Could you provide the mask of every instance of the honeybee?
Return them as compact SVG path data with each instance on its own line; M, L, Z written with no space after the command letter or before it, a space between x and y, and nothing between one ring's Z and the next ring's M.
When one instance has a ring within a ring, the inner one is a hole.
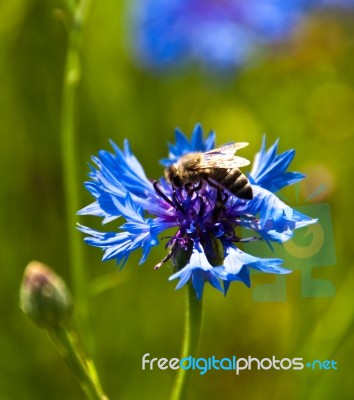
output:
M204 180L212 186L225 189L240 198L248 200L253 198L252 188L246 176L241 172L239 168L250 164L249 160L235 155L235 151L248 145L246 142L234 143L217 148L207 152L197 152L185 154L173 165L165 169L165 177L174 188L178 188L187 187L197 183L201 185Z

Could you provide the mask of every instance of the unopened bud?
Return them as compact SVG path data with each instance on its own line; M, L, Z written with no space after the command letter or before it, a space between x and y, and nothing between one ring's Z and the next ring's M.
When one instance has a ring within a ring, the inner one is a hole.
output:
M20 308L38 325L47 328L56 328L67 320L71 313L72 307L72 299L64 281L47 266L37 261L33 261L28 264L25 271L20 291Z

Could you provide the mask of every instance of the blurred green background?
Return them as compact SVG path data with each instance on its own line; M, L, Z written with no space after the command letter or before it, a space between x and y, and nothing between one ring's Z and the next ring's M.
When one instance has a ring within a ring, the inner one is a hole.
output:
M265 399L351 399L353 395L352 375L354 303L353 245L350 230L353 218L352 199L354 132L354 31L353 16L316 15L306 20L288 45L270 50L259 63L240 70L230 82L193 71L184 75L160 76L141 70L129 60L128 31L123 2L93 2L82 44L83 73L78 95L78 141L77 163L82 183L86 178L90 156L102 148L109 149L109 138L119 145L127 138L149 177L156 178L163 173L158 161L167 154L166 142L174 140L173 129L177 126L189 135L196 122L201 122L205 130L216 129L218 146L227 141L247 141L251 144L242 154L251 160L260 147L262 134L266 133L269 144L279 137L281 151L294 148L298 151L292 168L309 174L298 189L288 189L286 195L292 205L329 203L337 264L331 258L311 270L313 277L332 283L336 292L313 293L304 298L301 271L299 267L280 284L286 295L284 301L256 301L255 290L262 285L275 282L275 276L254 275L252 289L233 283L226 298L207 286L205 292L205 316L200 351L200 356L300 357L306 361L332 359L338 362L338 371L247 371L238 376L232 371L212 371L203 376L192 374L189 399L238 398ZM65 29L53 12L62 3L37 0L0 2L0 154L1 172L0 308L1 316L0 345L0 399L76 399L84 398L74 378L42 332L23 315L18 306L18 291L24 267L32 258L47 263L71 284L60 151L59 123L62 79L67 41ZM164 255L163 245L153 250L146 265L138 267L139 254L134 254L119 275L121 282L117 287L94 297L90 302L95 339L95 358L105 392L113 399L167 399L174 377L174 371L141 371L141 356L147 352L156 357L179 357L182 334L185 291L174 291L175 283L166 281L172 270L166 265L157 272L152 268ZM90 280L115 271L114 261L102 265L100 250L84 246ZM93 200L80 184L81 207ZM79 221L90 226L100 226L96 218L84 217ZM306 200L321 183L325 189L311 200Z

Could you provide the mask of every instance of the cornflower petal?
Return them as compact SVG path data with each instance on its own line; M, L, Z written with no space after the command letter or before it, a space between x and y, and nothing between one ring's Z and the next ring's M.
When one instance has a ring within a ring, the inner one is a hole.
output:
M259 215L259 219L258 223L248 220L241 221L242 226L252 229L260 234L265 240L270 241L283 242L290 239L293 234L293 230L302 227L318 222L318 219L313 219L293 209L280 200L277 196L267 190L256 185L252 185L253 193L253 199L247 202L247 203L243 209L244 214Z
M215 142L215 132L211 131L208 136L204 140L204 136L202 128L200 124L196 124L196 125L192 133L191 141L188 141L187 137L178 129L175 130L175 135L176 145L169 144L169 157L164 159L160 160L160 164L167 167L173 164L183 155L192 152L205 152L210 150L214 148Z
M119 204L122 203L128 194L133 202L139 205L145 210L154 214L164 214L171 206L165 202L157 195L152 183L146 176L141 165L132 152L128 141L124 141L124 151L121 151L116 144L111 141L114 152L102 151L99 152L99 157L91 157L97 166L97 168L91 167L91 172L89 175L92 180L85 183L86 188L96 199L97 201L85 207L78 212L78 215L94 215L104 217L103 223L109 222L121 216Z
M180 279L179 283L177 284L176 289L183 287L191 278L192 284L199 300L202 296L205 282L208 282L219 291L224 292L218 279L223 275L218 268L212 267L207 258L203 250L195 246L191 255L189 263L183 268L168 278L171 280L178 278Z
M268 273L283 274L291 273L291 271L281 267L283 260L275 258L260 258L247 254L231 244L224 244L225 248L224 275L221 279L224 279L224 285L225 295L228 290L229 286L232 281L242 281L246 286L250 287L250 273L249 268Z
M286 186L293 184L303 179L306 175L296 172L286 172L286 170L293 159L295 155L295 150L290 150L277 155L278 139L266 152L266 140L264 135L261 151L256 154L252 169L249 175L249 179L252 184L260 186L272 192L275 192Z
M143 210L138 204L134 203L128 192L123 204L114 198L114 203L121 215L128 221L119 227L124 232L114 233L104 233L79 225L79 229L85 233L91 235L91 237L86 237L85 241L89 244L97 247L101 247L105 252L103 258L104 261L116 258L119 265L121 262L123 267L131 252L141 247L143 248L143 256L140 261L140 264L145 261L152 247L159 244L158 238L158 234L170 227L174 226L174 223L158 219L144 218L143 214Z

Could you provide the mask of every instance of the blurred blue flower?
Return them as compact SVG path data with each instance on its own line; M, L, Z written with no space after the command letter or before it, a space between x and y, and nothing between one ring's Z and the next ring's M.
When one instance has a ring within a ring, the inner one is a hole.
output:
M307 2L303 0L249 0L245 1L241 0L135 0L132 4L132 26L131 39L137 59L145 66L157 69L168 67L177 67L192 63L200 63L214 70L232 69L241 65L248 61L258 47L267 44L284 40L289 36L307 8Z
M94 215L103 218L103 224L122 218L124 222L118 227L119 231L102 232L80 225L79 229L88 235L84 240L89 244L100 248L104 251L103 260L115 259L118 265L124 266L130 254L137 249L142 248L141 264L145 262L152 247L158 245L160 234L171 227L176 231L166 244L167 256L154 267L158 268L170 258L173 263L175 272L169 280L179 278L178 289L191 281L198 297L202 296L204 285L207 281L215 288L226 293L232 281L241 281L250 287L250 268L269 273L281 274L291 272L281 267L282 260L275 258L259 258L248 254L237 248L237 243L260 239L264 239L269 244L289 240L295 229L317 222L284 204L273 192L304 178L303 174L286 171L294 156L293 149L277 155L277 141L267 152L264 138L260 152L256 155L254 164L249 177L253 192L253 198L249 200L240 199L224 189L216 188L208 183L175 189L163 177L158 181L152 182L147 178L141 165L133 154L126 140L123 151L111 142L114 152L100 151L98 157L92 157L96 167L91 167L90 181L86 182L86 188L95 197L95 202L82 209L78 214L83 215ZM181 131L176 130L176 144L169 144L169 158L161 160L163 165L169 166L185 153L199 151L208 151L214 147L215 135L213 131L205 139L201 126L196 124L190 142ZM235 232L239 226L250 232L250 237L242 238Z
M317 8L328 8L332 9L335 8L340 10L342 9L346 9L350 8L354 6L354 0L310 0L309 2L312 7Z

